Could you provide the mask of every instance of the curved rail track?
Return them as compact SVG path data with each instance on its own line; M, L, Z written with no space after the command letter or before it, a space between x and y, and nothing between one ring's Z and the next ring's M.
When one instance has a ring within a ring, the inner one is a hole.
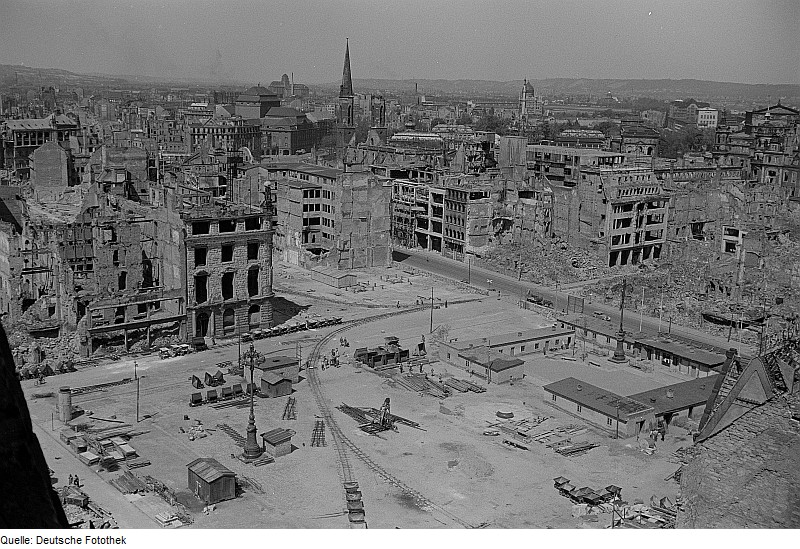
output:
M473 526L430 500L376 463L350 439L345 435L337 423L332 413L327 399L322 391L321 385L317 375L317 367L308 369L308 377L313 394L319 409L333 437L340 469L340 475L343 482L353 482L355 478L347 454L348 449L370 469L380 477L414 499L420 508L434 514L438 514L452 522L466 528L473 528ZM312 350L309 359L309 364L316 364L326 343L335 336L349 329L372 322L400 315L427 310L424 306L373 316L344 324L331 332L318 341Z

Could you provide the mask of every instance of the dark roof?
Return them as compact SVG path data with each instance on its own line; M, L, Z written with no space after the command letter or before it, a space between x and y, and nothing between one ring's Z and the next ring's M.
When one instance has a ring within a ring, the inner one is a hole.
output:
M289 441L295 433L294 431L281 428L277 428L263 433L261 436L266 442L274 446L283 442Z
M268 96L270 98L277 99L277 95L273 92L265 87L259 86L255 86L248 89L237 97L237 101L256 101L260 99L265 96Z
M653 410L653 407L628 397L621 396L573 377L569 377L544 386L545 391L555 394L581 405L611 417L615 416L618 408L621 415L627 416L647 413Z
M459 348L465 349L471 347L485 346L492 347L502 346L514 343L523 343L570 335L574 333L574 329L570 328L561 329L554 326L548 327L524 330L508 333L493 335L472 340L458 341Z
M282 376L280 376L272 372L268 371L264 371L261 375L261 380L265 382L270 385L276 385L281 382L285 381L289 381L291 384L291 380Z
M649 338L640 338L636 337L635 341L640 344L664 351L669 353L709 367L714 367L722 365L725 361L725 356L720 354L710 352L692 347L685 344Z
M498 372L506 370L524 364L522 360L505 355L499 352L484 346L473 347L459 354L465 359L480 365L484 367L488 367L491 371Z
M264 362L256 365L256 368L262 370L269 370L278 369L297 364L297 358L289 356L272 356L270 357L266 357Z
M198 458L187 465L188 469L194 473L207 483L214 482L220 478L228 476L235 477L235 473L223 465L213 458Z
M296 109L289 107L278 106L270 108L265 117L282 118L286 117L288 118L305 117L304 113L301 112Z
M656 415L680 411L706 403L710 396L719 375L711 375L676 384L631 395L629 398L654 407Z

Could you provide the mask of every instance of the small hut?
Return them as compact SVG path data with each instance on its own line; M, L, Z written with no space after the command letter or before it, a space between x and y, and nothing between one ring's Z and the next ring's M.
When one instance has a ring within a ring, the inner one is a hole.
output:
M188 487L196 496L207 504L211 504L235 498L235 491L236 477L235 473L212 458L198 458L187 465L188 471Z
M271 457L276 458L290 453L292 448L291 441L291 437L296 433L292 430L280 428L276 428L261 435L264 442L264 451Z
M276 374L272 372L264 371L261 376L261 394L269 398L275 398L291 394L292 390L292 381L284 376Z

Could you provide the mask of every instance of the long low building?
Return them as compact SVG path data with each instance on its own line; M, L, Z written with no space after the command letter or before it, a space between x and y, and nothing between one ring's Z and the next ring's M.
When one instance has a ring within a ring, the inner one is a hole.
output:
M459 353L459 357L463 362L463 368L475 375L484 379L489 383L499 384L523 378L524 368L524 361L507 355L485 346L476 346Z
M679 418L686 420L700 420L719 376L714 375L695 379L626 396L621 396L572 377L561 380L543 387L550 396L552 402L562 409L574 413L603 428L616 432L617 411L619 407L620 436L634 436L644 429L648 430L657 426L662 421L668 426Z
M626 438L637 435L644 430L649 430L656 426L655 411L653 407L634 399L618 395L609 391L572 377L569 377L542 387L550 396L551 401L557 406L586 419L586 420L613 432L618 432L620 437Z
M542 353L546 354L548 350L563 349L570 347L574 340L575 331L571 328L558 327L554 324L553 326L494 335L468 340L451 339L450 342L440 344L440 359L453 363L458 354L471 348L482 346L492 349L497 352L514 356L527 355L537 353Z
M710 376L698 378L664 387L634 394L628 397L653 407L656 420L663 420L668 426L679 417L691 420L697 420L701 418L719 376L715 374Z
M659 362L666 361L681 372L685 371L694 377L709 376L726 361L725 355L712 352L674 341L668 337L647 337L642 333L626 333L622 343L626 353L637 353L640 357ZM562 329L575 329L576 337L587 342L595 343L602 348L613 349L617 343L619 325L592 316L566 315L557 319Z

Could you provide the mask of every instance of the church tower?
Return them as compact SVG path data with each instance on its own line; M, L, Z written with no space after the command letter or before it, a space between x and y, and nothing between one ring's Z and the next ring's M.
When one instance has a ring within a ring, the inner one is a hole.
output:
M346 48L343 71L342 82L340 89L337 122L338 129L337 134L338 147L347 147L355 132L354 105L354 96L351 71L349 47L349 39L348 37Z

